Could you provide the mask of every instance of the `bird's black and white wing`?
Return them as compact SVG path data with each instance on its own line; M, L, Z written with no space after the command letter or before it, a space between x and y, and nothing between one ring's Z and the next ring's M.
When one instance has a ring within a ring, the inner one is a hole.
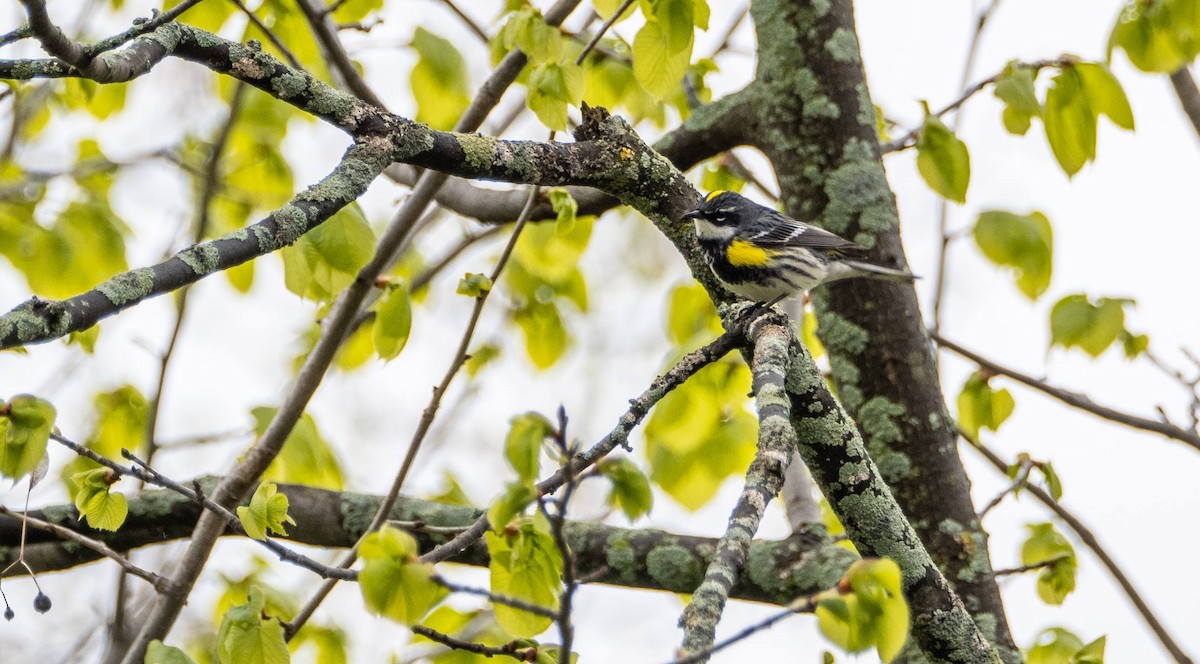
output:
M831 249L843 252L861 252L863 247L828 231L797 221L768 208L764 208L762 224L767 230L751 234L746 238L764 246L796 246L817 249Z

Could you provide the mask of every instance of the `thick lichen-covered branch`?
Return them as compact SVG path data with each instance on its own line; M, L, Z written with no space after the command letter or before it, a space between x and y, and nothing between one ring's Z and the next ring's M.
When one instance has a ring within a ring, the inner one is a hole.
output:
M0 349L43 342L61 337L71 332L85 330L105 318L155 296L174 291L207 276L292 244L301 236L359 197L374 179L392 160L396 147L388 140L370 140L357 143L348 150L336 168L323 180L298 194L285 205L251 226L187 248L164 262L117 275L88 292L65 300L51 301L32 298L0 317Z
M991 574L986 535L975 517L968 480L957 453L955 432L948 416L933 355L914 289L910 285L863 279L849 280L813 291L819 335L829 353L832 375L840 400L857 421L871 456L906 513L914 516L920 538L1006 662L1021 658L1009 631L999 591ZM757 81L762 132L758 144L775 164L786 209L794 217L813 222L871 248L871 258L878 263L900 267L905 263L895 202L880 159L874 112L858 48L852 3L848 0L817 2L755 1L751 6L759 37Z
M996 661L996 654L929 555L881 476L879 469L868 455L858 428L831 394L806 348L793 337L786 385L794 425L798 436L800 454L852 541L863 556L888 557L900 564L904 591L912 614L912 634L924 654L933 661L987 663Z
M569 522L565 533L577 558L578 570L594 582L629 587L685 592L695 587L716 546L715 539L672 534L660 530L623 528L590 522ZM799 534L780 541L753 541L749 547L750 571L731 589L732 598L779 604L833 585L857 557L816 534ZM30 512L35 517L81 533L115 550L126 551L189 537L202 508L198 503L169 490L152 490L130 497L128 521L116 532L88 529L73 505L64 504ZM315 547L342 548L351 546L362 534L383 497L284 484L278 489L289 498L289 513L296 521L286 539ZM455 529L469 527L481 514L477 509L401 497L389 515L416 536L422 552L427 552L448 540ZM35 573L61 570L102 559L101 554L47 532L30 530L25 555ZM479 540L449 560L482 568L488 565L487 547ZM0 542L18 542L21 525L18 516L0 516ZM0 548L0 565L7 565L16 554L16 548ZM201 488L211 493L220 478L203 478ZM25 574L23 567L15 566L8 574Z
M707 569L703 581L695 591L681 618L684 636L679 653L683 657L699 653L713 646L717 626L731 590L741 576L749 555L751 543L769 503L782 489L784 472L797 446L796 433L790 421L789 403L784 383L789 363L789 334L786 317L773 312L758 316L750 325L748 337L753 345L753 384L759 420L758 450L747 472L743 491L729 518L727 528Z

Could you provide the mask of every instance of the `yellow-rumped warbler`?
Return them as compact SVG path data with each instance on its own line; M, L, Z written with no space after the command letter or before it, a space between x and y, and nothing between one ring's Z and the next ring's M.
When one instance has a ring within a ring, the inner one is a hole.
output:
M853 277L869 277L899 281L911 281L916 277L909 273L855 260L847 256L864 252L865 248L828 231L800 222L730 191L717 190L708 194L695 210L685 214L683 218L693 220L700 246L708 264L719 281L734 294L752 301L774 303L791 295L804 292L822 283Z

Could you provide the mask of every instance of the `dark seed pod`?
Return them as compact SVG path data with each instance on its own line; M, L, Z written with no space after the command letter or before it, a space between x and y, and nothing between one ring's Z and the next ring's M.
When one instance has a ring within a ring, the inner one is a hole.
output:
M52 603L49 597L40 591L34 600L34 607L36 611L43 614L49 611L52 607Z
M11 621L15 617L15 613L10 607L6 607L4 613L4 617L7 621Z

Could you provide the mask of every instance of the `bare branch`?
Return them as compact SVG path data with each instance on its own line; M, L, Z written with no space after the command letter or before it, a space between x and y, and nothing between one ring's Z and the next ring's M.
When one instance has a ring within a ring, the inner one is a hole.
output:
M1169 423L1125 413L1096 403L1086 395L1073 392L1051 385L1046 382L993 362L935 333L930 334L937 344L977 364L981 367L996 374L1008 377L1073 407L1093 414L1104 419L1126 425L1133 428L1156 433L1181 442L1200 451L1200 435Z
M1026 490L1058 516L1094 554L1113 577L1150 628L1174 660L1179 664L1191 664L1192 660L1182 649L1149 607L1139 593L1114 560L1102 546L1092 532L1075 516L1043 490L1036 486L1028 485ZM1003 473L1007 473L1008 464L997 454L979 441L967 439L971 446L982 454L986 460Z
M78 544L114 561L126 572L147 581L159 592L166 592L168 587L168 580L164 577L144 569L134 564L127 558L100 541L88 537L74 530L31 516L27 513L17 513L4 506L0 506L0 515L7 516L11 518L23 520L31 527L51 533L58 537Z
M489 657L496 656L506 656L521 661L528 661L524 648L518 650L515 643L511 642L503 646L495 647L455 638L423 625L413 625L410 629L414 633L446 646L454 650L461 650Z
M1193 126L1199 137L1200 135L1200 90L1186 65L1170 74L1170 79L1183 111Z

